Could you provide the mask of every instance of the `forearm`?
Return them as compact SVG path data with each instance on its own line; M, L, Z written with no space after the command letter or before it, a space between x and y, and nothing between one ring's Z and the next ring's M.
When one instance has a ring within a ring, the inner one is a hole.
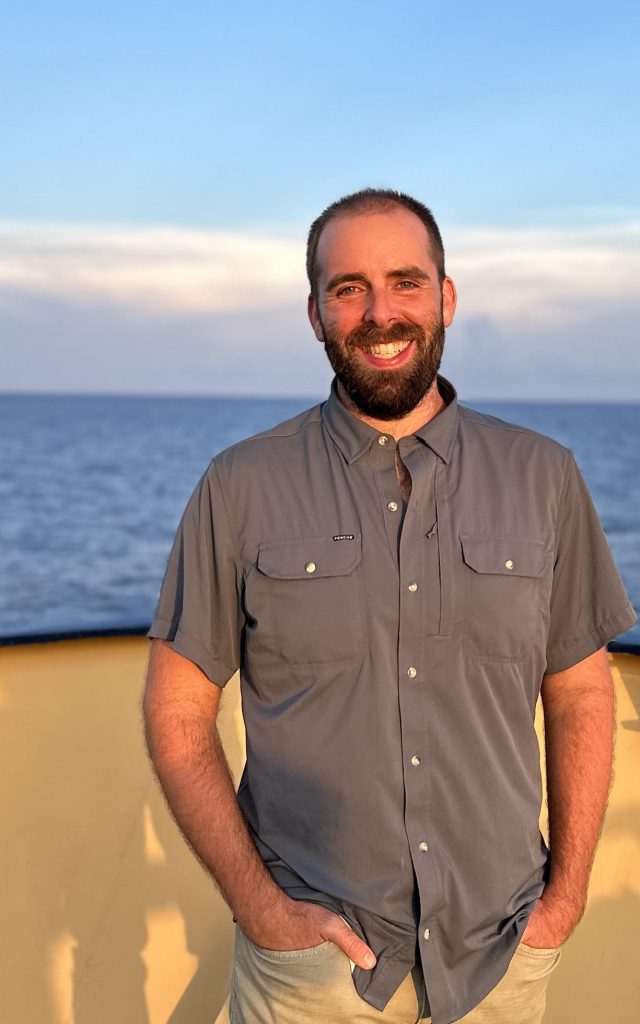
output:
M604 651L586 667L580 685L565 688L560 685L543 689L550 843L550 874L544 897L546 903L553 902L570 931L582 915L586 901L590 872L602 824L611 781L614 726L614 693ZM561 672L554 678L562 683Z
M271 916L285 898L266 870L252 840L246 823L238 805L233 782L216 728L195 709L168 708L146 709L145 718L147 745L157 775L174 818L194 852L212 876L241 926L247 929L262 915Z

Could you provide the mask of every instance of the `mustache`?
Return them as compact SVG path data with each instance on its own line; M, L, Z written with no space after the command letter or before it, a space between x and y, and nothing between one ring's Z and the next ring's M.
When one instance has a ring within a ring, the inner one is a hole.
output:
M373 324L360 324L349 332L345 337L344 341L347 347L354 348L365 348L378 344L415 340L420 343L426 340L425 332L421 326L402 321L398 321L383 329Z

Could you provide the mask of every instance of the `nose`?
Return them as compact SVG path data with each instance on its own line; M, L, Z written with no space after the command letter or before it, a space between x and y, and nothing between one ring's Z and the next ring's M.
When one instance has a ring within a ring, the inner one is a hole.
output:
M366 322L374 324L379 327L383 327L387 325L397 318L393 297L386 288L372 288L367 294L367 300L364 313L364 318Z

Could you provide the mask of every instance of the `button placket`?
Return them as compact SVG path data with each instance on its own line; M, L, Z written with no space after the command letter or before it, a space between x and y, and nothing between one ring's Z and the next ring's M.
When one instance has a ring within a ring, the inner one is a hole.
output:
M405 820L420 901L427 921L436 910L440 883L437 874L437 856L435 852L425 855L430 848L425 835L430 804L431 784L431 768L429 756L429 722L426 716L429 688L428 657L423 664L425 653L425 636L438 633L440 608L439 585L439 571L436 542L435 557L427 555L427 548L435 539L425 536L436 520L434 488L435 480L435 465L429 454L408 449L406 463L412 475L412 491L402 530L399 559L400 577L399 690L404 770ZM421 943L426 942L424 917L419 933Z
M379 447L374 446L373 455L373 463L375 483L379 495L381 512L390 550L397 565L399 538L404 516L399 484L397 480L395 467L396 441L386 435L380 435L387 438L384 444ZM377 443L380 444L380 436Z

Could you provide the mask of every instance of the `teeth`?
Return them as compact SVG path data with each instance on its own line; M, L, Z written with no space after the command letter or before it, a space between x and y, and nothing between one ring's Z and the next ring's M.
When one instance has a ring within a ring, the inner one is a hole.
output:
M395 356L406 349L410 343L410 341L398 341L400 342L378 344L371 346L368 350L370 353L378 357L387 358L391 358Z

